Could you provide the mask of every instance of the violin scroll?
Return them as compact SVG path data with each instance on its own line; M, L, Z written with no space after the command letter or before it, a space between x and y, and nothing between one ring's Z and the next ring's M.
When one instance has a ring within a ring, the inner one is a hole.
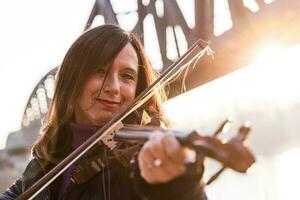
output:
M227 166L239 172L241 172L245 173L250 166L255 162L255 158L249 148L245 146L245 142L250 132L250 127L249 123L245 123L244 125L240 127L236 136L231 139L226 143L225 144L224 148L227 153L226 161L224 162L225 166Z

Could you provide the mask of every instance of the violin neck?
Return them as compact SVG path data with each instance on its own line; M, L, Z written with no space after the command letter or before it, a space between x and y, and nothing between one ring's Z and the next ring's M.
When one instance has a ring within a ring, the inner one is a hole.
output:
M133 125L126 125L126 126L115 133L114 138L115 141L123 141L135 143L140 143L142 144L146 142L152 134L160 134L158 133L165 134L171 132L177 138L180 143L186 145L191 142L190 139L191 135L195 134L195 131L185 131L169 130L171 129L166 130L161 128L153 127L143 127L141 128L137 126Z

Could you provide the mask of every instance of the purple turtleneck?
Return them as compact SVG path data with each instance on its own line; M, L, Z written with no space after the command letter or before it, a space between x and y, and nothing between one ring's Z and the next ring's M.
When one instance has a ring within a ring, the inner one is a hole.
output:
M77 148L82 144L98 130L101 127L89 125L85 125L73 123L70 123L69 125L73 136L72 139L72 148L73 150ZM60 186L60 193L59 191L60 197L65 193L68 186L71 182L71 174L75 168L75 167L76 166L72 165L63 173L63 177Z

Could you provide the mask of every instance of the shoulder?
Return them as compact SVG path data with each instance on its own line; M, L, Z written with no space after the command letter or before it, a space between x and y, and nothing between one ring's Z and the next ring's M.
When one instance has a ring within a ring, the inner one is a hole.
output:
M45 173L47 171L51 164L47 161L43 159L37 157L33 157L29 162L25 169L24 173L29 172L32 168L36 170L38 169Z
M0 199L6 200L15 199L39 179L44 173L43 164L45 164L45 162L36 158L32 158L26 167L23 173L7 190L1 194L0 195Z
M33 157L35 158L32 158L26 167L24 171L22 177L23 175L24 187L25 189L29 188L29 187L42 177L49 169L51 165L50 163L45 160L39 158Z

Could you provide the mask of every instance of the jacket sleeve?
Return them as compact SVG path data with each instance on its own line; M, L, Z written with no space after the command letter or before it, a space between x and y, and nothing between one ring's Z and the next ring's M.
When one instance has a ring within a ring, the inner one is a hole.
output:
M21 177L20 177L14 182L12 186L7 189L1 194L0 195L0 200L12 200L17 198L23 191L23 185L24 179L22 175Z
M141 177L140 173L139 168L136 163L134 166L133 175L134 186L137 192L140 196L150 200L207 200L205 192L200 180L201 180L203 173L204 169L202 159L196 162L195 164L191 164L188 166L185 174L179 177L178 177L167 183L157 184L149 184Z

